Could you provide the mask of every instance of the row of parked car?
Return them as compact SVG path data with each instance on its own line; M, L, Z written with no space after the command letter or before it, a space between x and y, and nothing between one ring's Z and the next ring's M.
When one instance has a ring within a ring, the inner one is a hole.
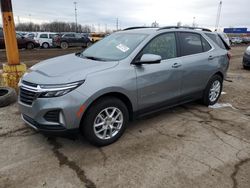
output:
M249 44L250 42L250 37L231 37L230 40L230 42L232 45L237 44Z
M45 48L58 47L63 49L67 49L69 47L87 47L91 45L93 43L103 38L104 36L105 35L100 35L94 34L90 35L86 33L57 33L47 32L27 33L17 32L16 37L17 37L18 47L21 48L31 49L39 47ZM5 48L3 31L0 28L0 49L4 49Z

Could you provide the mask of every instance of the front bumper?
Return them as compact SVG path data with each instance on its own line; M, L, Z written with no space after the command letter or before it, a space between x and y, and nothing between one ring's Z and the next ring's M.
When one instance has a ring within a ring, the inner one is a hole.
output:
M244 54L243 59L243 65L245 66L249 66L250 68L250 55Z
M20 96L18 97L19 109L22 115L22 119L30 126L34 129L43 132L65 132L74 131L75 129L79 129L81 118L84 112L83 107L82 107L85 103L88 97L81 95L78 91L74 90L64 96L52 98L37 98L33 101L31 105L25 104L20 100ZM58 122L54 121L50 121L46 116L47 113L55 110L59 112L58 118Z

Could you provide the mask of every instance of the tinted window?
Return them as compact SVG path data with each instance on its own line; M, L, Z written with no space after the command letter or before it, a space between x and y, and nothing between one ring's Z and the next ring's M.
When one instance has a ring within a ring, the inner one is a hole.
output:
M49 34L49 38L52 39L55 37L55 34Z
M40 38L48 38L48 35L46 34L42 34L41 33Z
M203 51L203 48L201 40L201 36L199 34L193 33L183 33L181 32L179 36L180 36L181 54L183 56L195 54L204 52Z
M64 37L73 38L76 36L73 34L65 34Z
M0 31L0 38L3 38L3 33L4 32Z
M225 49L226 49L226 48L221 39L217 34L207 33L206 34L212 41L213 39L213 43L214 41L220 48Z
M202 40L203 50L205 52L209 51L212 47L210 45L207 41L208 40L205 40L202 36Z
M143 50L141 54L141 55L146 54L153 54L158 55L162 57L162 60L173 58L177 56L176 43L175 34L173 33L166 33L168 34L163 34L159 36L158 36L149 42Z

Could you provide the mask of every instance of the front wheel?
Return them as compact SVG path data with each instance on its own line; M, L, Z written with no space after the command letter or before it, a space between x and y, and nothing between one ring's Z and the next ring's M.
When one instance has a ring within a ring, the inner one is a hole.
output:
M84 118L82 126L81 124L81 129L86 139L92 144L99 146L103 146L111 144L120 138L124 132L126 128L129 118L128 110L125 104L120 100L116 98L112 97L106 97L101 99L94 103L86 113Z
M221 94L223 85L223 81L222 77L218 75L214 75L210 80L208 83L206 88L204 92L203 99L203 103L207 106L216 104Z

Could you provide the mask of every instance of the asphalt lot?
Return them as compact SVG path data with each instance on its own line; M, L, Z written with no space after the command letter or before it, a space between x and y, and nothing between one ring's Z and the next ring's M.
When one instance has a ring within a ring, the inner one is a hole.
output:
M202 106L197 103L193 103L170 109L131 123L124 135L119 141L107 147L99 148L90 145L79 135L73 138L48 138L30 129L21 121L19 112L16 104L0 109L0 187L23 187L27 188L40 187L68 187L99 187L103 188L126 187L202 188L250 188L250 79L250 70L243 70L241 62L243 52L247 46L232 48L233 57L231 61L227 80L224 84L224 93L218 103L230 103L233 108L229 107L215 109ZM81 49L73 49L65 51L55 49L51 51L47 50L21 51L22 61L31 65L44 58L51 57L64 53L70 53ZM5 56L0 51L0 62L5 62Z

